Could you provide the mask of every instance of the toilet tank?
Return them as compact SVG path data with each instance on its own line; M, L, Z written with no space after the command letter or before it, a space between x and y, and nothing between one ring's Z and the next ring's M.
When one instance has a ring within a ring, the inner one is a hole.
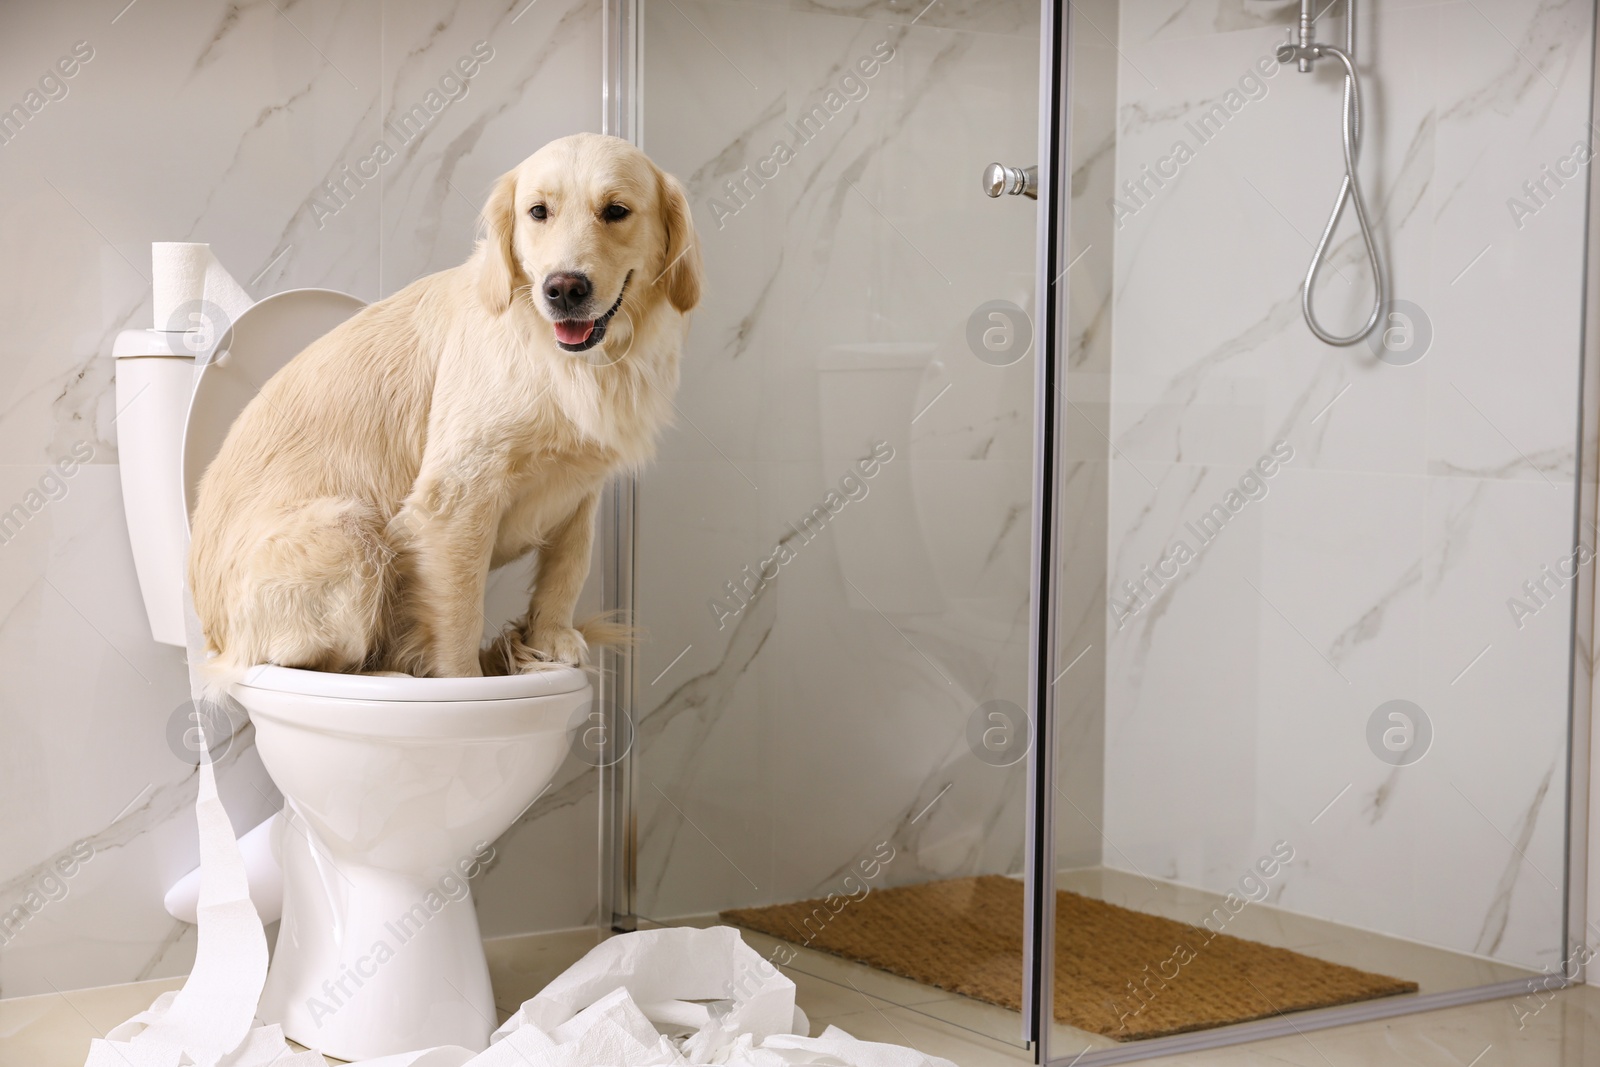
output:
M186 644L183 603L187 524L182 495L182 446L186 420L196 378L196 354L187 347L188 333L152 330L125 330L118 334L113 347L116 405L116 431L124 507L137 575L152 634L156 641L182 647Z

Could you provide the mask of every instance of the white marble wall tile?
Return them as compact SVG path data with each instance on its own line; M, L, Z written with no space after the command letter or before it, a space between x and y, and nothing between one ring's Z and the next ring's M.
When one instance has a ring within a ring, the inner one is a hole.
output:
M978 870L1018 870L1021 860L1021 767L989 768L971 756L965 721L981 698L1021 699L1025 650L1031 360L1000 369L976 361L964 343L965 319L982 299L1030 299L1033 215L1026 204L985 201L976 184L990 158L1031 162L1035 115L1016 101L1032 99L1038 46L986 5L977 33L898 16L896 4L866 9L861 19L805 8L687 2L646 10L644 143L688 182L705 245L710 285L686 354L680 420L641 491L637 608L653 639L641 653L640 774L661 786L641 791L641 911L657 917L826 893L853 861L887 840L900 850L887 875L897 883ZM799 555L743 614L720 631L705 601L768 553L788 523L813 507L873 435L893 442L895 475L910 478L911 502L892 501L882 482ZM827 439L817 361L829 344L920 341L932 347L922 379L888 406L860 403ZM789 123L881 42L895 53L855 99L719 228L726 179L768 154ZM903 590L841 562L848 539L911 538L924 546L942 612L875 611L869 601L900 599ZM688 645L661 683L648 683Z
M1499 481L1384 479L1311 471L1286 474L1273 525L1281 524L1263 589L1301 633L1282 629L1263 663L1263 747L1283 757L1260 768L1263 805L1286 808L1287 825L1263 825L1263 832L1307 841L1284 894L1284 906L1539 967L1559 944L1559 893L1563 848L1561 809L1564 767L1565 657L1561 643L1542 640L1534 625L1565 627L1557 606L1517 631L1504 604L1542 553L1561 553L1560 519L1570 507L1547 489ZM1419 763L1395 769L1375 759L1364 736L1368 718L1382 702L1398 698L1416 702L1433 723L1433 746ZM1295 669L1314 645L1328 661L1322 671ZM1312 767L1287 757L1294 752L1322 754ZM1314 825L1307 825L1348 784L1350 790ZM1361 589L1347 598L1329 596L1340 583ZM1379 504L1389 517L1382 525L1365 520Z
M369 139L376 125L367 114L381 78L374 3L332 5L251 5L198 18L134 8L116 22L73 8L33 8L25 30L7 33L7 69L43 71L78 40L87 41L95 55L68 83L69 95L44 109L3 150L9 157L6 229L12 262L29 284L7 286L9 318L28 324L7 342L6 353L20 369L17 399L0 420L0 449L20 461L53 457L79 436L95 441L102 463L115 459L109 347L116 330L149 325L149 242L156 240L203 240L255 292L272 292L286 281L335 285L371 297L374 272L360 273L376 242L377 201L357 201L327 242L301 239L275 262L309 214L305 199L346 142Z
M195 774L169 747L168 726L188 691L179 651L150 642L121 522L121 495L115 466L96 464L79 469L66 483L66 493L37 512L17 536L0 546L0 656L9 666L0 694L5 772L0 778L0 807L7 812L0 843L6 862L0 879L7 910L36 886L52 861L85 841L93 855L65 885L65 893L33 916L0 950L0 987L10 996L183 971L194 946L160 905L165 888L193 865L197 848L189 815L194 800ZM244 827L268 813L277 798L244 731L227 753L222 787L231 811ZM39 483L42 467L0 467L0 497L10 505Z
M1069 32L1077 43L1072 56L1071 203L1066 269L1068 347L1060 451L1063 461L1058 535L1057 678L1054 689L1057 712L1057 867L1095 866L1103 861L1104 747L1106 644L1104 637L1110 413L1108 405L1111 376L1114 221L1103 205L1114 193L1118 115L1116 91L1118 4L1104 1L1073 5Z
M383 171L382 291L390 292L421 276L460 263L471 250L479 212L495 179L521 162L539 144L560 133L598 129L598 104L594 94L601 17L599 5L576 3L549 6L481 3L454 8L445 19L430 4L388 6L383 23L384 53L390 64L381 107L387 123L434 92L462 58L493 51L458 97ZM529 131L533 116L542 130Z
M1280 30L1297 24L1300 6L1293 0L1156 0L1150 3L1123 4L1122 40L1127 44L1144 44L1153 41L1201 37L1269 27ZM1343 17L1344 4L1337 1L1324 15L1329 20ZM1325 32L1321 39L1329 39Z
M1301 320L1296 291L1340 175L1338 79L1281 71L1118 230L1113 355L1109 587L1158 556L1179 525L1276 439L1292 442L1297 456L1188 573L1121 633L1108 618L1107 835L1147 872L1222 890L1279 837L1298 847L1278 903L1300 911L1532 966L1550 962L1560 936L1567 665L1570 601L1553 602L1517 630L1505 601L1571 549L1583 204L1572 188L1560 190L1517 230L1504 201L1584 134L1592 12L1582 4L1366 5L1360 45L1369 109L1362 169L1395 295L1423 307L1435 334L1428 356L1410 367L1380 364L1363 345L1337 350L1315 342ZM1165 154L1193 119L1282 37L1292 7L1222 1L1123 6L1118 183ZM1395 769L1374 758L1363 733L1374 708L1393 697L1416 701L1432 718L1437 737L1423 762ZM1347 217L1332 258L1339 272L1324 278L1317 307L1332 326L1358 321L1367 290L1357 239Z
M1040 8L1031 0L965 0L932 4L927 0L753 0L753 4L803 13L825 14L896 25L911 24L988 33L1008 34L1037 39Z
M1443 367L1435 368L1429 380L1430 472L1530 480L1571 480L1577 420L1576 362L1581 335L1575 312L1582 298L1584 196L1576 181L1547 193L1536 214L1515 220L1507 203L1513 198L1536 205L1521 187L1595 137L1588 127L1591 11L1577 4L1501 5L1478 12L1446 6L1431 23L1441 54L1471 57L1469 62L1441 65L1437 84L1436 249L1430 282Z
M1124 582L1149 584L1122 627L1108 623L1105 801L1106 862L1113 867L1136 867L1149 876L1204 884L1204 873L1227 868L1249 837L1255 802L1253 776L1246 772L1257 758L1256 711L1262 626L1259 595L1254 589L1266 515L1274 498L1247 506L1207 545L1187 528L1233 488L1241 474L1235 467L1165 467L1114 460L1111 469L1111 500L1108 602L1131 604ZM1198 554L1161 588L1144 578L1144 567L1155 568L1181 538Z

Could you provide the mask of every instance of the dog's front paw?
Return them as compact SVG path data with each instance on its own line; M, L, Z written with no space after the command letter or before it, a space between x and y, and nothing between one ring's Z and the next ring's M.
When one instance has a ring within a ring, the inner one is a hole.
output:
M588 644L581 632L571 626L541 626L530 633L525 620L507 626L497 638L479 654L484 675L507 675L524 673L557 663L584 667L588 662Z
M574 666L585 666L588 662L588 644L582 633L572 626L539 626L532 631L527 642L535 656L546 662L556 662Z

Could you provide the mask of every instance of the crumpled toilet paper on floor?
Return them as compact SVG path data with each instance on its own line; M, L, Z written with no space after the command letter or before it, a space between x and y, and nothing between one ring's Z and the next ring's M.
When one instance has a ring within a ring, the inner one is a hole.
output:
M837 1067L956 1067L952 1062L900 1046L861 1041L832 1025L813 1039L805 1016L795 1004L795 984L743 942L735 929L662 928L619 935L603 942L529 1000L496 1031L484 1053L448 1046L362 1061L359 1067L642 1067L693 1065L768 1067L809 1064ZM238 842L218 796L211 762L202 761L196 808L202 860L196 966L181 990L163 994L147 1009L92 1043L86 1067L329 1067L316 1051L294 1052L277 1024L259 1025L255 1016L267 969L266 935L251 899Z

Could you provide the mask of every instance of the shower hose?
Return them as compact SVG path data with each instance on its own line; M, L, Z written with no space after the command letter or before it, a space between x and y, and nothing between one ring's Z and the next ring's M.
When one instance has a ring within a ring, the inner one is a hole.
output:
M1301 302L1305 321L1313 334L1327 344L1339 346L1354 344L1369 335L1382 317L1384 284L1382 267L1360 186L1357 168L1360 143L1361 105L1359 79L1352 57L1345 51L1328 45L1311 45L1309 49L1315 57L1331 56L1337 58L1345 67L1345 87L1342 134L1345 174L1331 214L1317 245L1302 287ZM1337 226L1347 202L1352 202L1365 247L1374 286L1374 301L1366 322L1354 333L1342 336L1330 333L1319 324L1312 307L1312 294L1318 274L1325 262Z

